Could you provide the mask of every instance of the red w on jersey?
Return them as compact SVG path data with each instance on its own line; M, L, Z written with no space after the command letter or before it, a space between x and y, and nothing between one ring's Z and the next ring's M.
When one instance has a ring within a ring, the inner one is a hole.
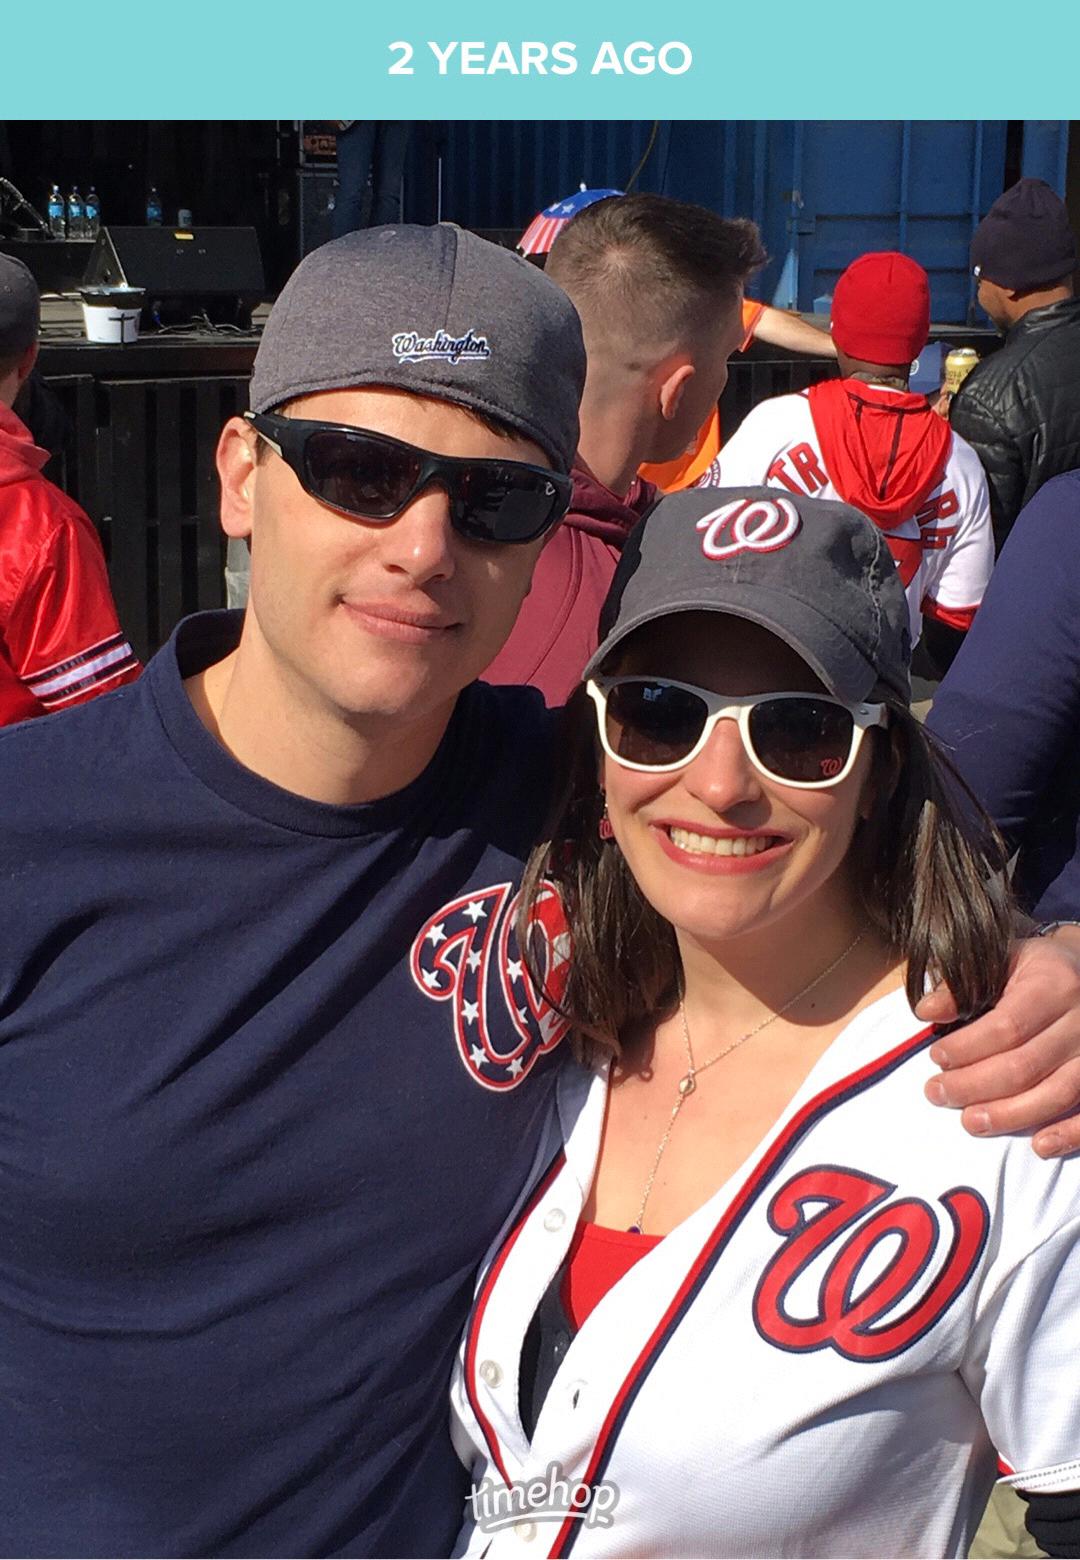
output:
M88 517L70 498L40 474L49 454L34 445L28 430L10 409L0 405L0 726L79 703L137 677L142 668L119 626L99 537Z

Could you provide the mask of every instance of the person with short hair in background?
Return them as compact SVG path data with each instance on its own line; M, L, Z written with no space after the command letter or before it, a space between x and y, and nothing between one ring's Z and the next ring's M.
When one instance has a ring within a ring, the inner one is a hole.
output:
M581 317L588 363L571 510L545 547L511 636L484 676L492 682L529 684L540 689L550 706L560 705L576 685L595 644L599 612L626 537L658 496L658 490L639 476L641 463L679 458L714 410L727 381L727 359L746 338L742 315L744 283L766 259L756 226L745 219L725 219L703 207L647 193L606 199L587 207L565 227L553 243L545 271L568 295Z
M987 473L994 532L999 550L1019 513L1047 479L1080 466L1080 299L1073 294L1078 251L1064 201L1041 179L1023 178L996 200L972 237L969 260L978 283L978 302L1005 338L1002 346L975 366L952 401L948 416L955 431L973 446Z
M118 622L101 544L91 520L74 501L41 474L51 452L38 448L12 406L34 367L38 352L40 301L37 285L29 270L17 259L0 255L0 725L7 725L85 702L136 678L142 669Z
M745 353L755 341L790 352L812 357L836 360L837 350L834 341L825 328L809 322L796 312L778 308L751 298L744 298L742 308L743 340L738 350ZM703 425L691 447L680 456L669 462L643 464L640 474L665 492L673 492L697 485L720 452L723 438L719 405Z

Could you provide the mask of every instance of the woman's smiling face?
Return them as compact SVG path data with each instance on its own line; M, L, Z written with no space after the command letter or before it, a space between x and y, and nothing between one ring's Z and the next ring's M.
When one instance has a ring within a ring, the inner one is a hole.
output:
M864 741L849 776L832 788L801 790L766 777L751 763L734 720L720 720L701 752L680 770L652 774L628 770L605 755L602 771L608 814L617 842L646 900L679 931L708 947L768 929L796 934L801 923L821 931L820 917L834 915L849 926L856 894L843 867L857 823L869 811L873 742ZM782 691L824 693L822 683L794 650L759 625L713 612L677 614L645 627L633 636L618 664L617 673L668 678L733 697Z

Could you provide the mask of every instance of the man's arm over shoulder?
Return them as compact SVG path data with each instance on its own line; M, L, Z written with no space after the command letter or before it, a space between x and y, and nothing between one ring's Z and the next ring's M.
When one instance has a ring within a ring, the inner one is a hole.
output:
M47 711L68 707L138 677L141 667L119 624L100 541L89 519L69 500L56 504L40 545L27 555L25 567L14 587L3 631L9 659L16 675Z
M996 403L1000 391L994 379L988 388L990 393L983 393L976 381L965 384L953 400L950 410L950 422L955 432L973 448L982 465L987 477L993 526L997 545L1000 548L1021 507L1025 485L1022 451L1007 429Z

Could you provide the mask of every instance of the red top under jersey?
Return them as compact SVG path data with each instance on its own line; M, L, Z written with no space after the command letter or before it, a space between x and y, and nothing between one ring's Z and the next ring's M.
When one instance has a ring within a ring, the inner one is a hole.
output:
M598 1303L639 1260L656 1246L663 1237L629 1233L583 1222L578 1225L568 1255L568 1261L560 1293L563 1306L575 1329L579 1329Z

